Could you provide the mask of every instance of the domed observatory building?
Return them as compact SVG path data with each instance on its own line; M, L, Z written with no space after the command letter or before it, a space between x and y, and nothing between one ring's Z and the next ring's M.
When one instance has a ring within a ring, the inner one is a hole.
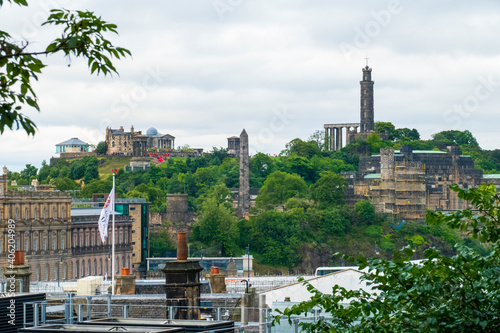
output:
M133 125L128 133L127 133L121 125L119 129L113 129L109 127L106 130L106 141L108 148L108 155L142 156L148 156L148 148L155 148L166 151L166 150L175 148L175 137L169 134L162 134L158 132L156 128L152 127L147 130L145 134L140 131L135 131Z

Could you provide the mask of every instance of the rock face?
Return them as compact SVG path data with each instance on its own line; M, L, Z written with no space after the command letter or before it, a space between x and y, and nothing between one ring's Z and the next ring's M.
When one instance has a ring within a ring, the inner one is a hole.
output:
M239 164L239 184L238 207L238 214L240 218L242 218L247 215L250 207L250 197L249 174L249 144L248 135L244 128L240 135L240 152L239 157L240 159Z

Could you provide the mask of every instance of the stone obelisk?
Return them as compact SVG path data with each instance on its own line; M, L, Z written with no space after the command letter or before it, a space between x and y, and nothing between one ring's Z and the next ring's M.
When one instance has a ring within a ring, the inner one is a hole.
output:
M250 204L250 197L249 174L249 152L248 135L244 128L240 135L240 142L239 165L239 184L238 207L238 215L241 219L248 215Z

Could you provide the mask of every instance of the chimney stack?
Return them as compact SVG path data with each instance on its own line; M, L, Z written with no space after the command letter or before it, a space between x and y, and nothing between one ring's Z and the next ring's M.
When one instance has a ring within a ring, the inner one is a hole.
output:
M178 232L177 237L177 260L179 261L183 261L187 260L187 249L186 232Z

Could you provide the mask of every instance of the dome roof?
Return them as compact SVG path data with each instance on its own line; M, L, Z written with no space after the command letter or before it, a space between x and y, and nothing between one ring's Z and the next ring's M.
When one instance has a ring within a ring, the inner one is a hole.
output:
M146 136L154 136L158 135L158 132L156 128L152 127L148 129L146 133Z

